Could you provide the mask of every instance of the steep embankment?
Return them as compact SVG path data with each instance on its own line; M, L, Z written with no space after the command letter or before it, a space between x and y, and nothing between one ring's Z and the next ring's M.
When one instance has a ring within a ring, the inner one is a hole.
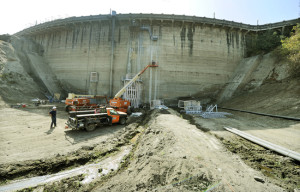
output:
M223 102L221 106L258 112L300 117L300 77L293 78L289 77L287 60L278 62L273 54L269 52L269 54L244 59L240 63L231 79L223 90L218 100Z
M15 50L11 44L0 40L0 95L5 101L12 102L24 102L31 97L31 98L38 97L42 97L42 94L45 90L37 84L31 76L27 73L22 65L20 60ZM4 105L4 102L1 103Z
M46 64L45 60L42 56L42 49L36 44L29 39L21 38L14 36L1 36L0 41L0 96L7 102L26 102L30 99L38 97L43 98L45 93L51 94L56 93L61 93L62 91L57 80L50 67Z

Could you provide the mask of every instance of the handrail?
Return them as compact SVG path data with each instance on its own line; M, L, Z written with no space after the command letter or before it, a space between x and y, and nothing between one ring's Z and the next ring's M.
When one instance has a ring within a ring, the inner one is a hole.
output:
M292 25L295 25L300 22L300 18L295 19L291 20L261 25L253 25L235 22L233 21L224 20L212 18L201 17L180 15L151 14L117 14L115 19L119 21L140 20L168 20L173 22L178 21L183 21L195 23L199 23L217 25L225 27L238 28L242 30L253 31L260 31ZM39 24L25 29L21 31L16 33L16 35L23 35L33 33L35 32L57 27L64 27L70 24L88 22L94 22L106 20L110 20L112 16L110 15L93 15L91 16L71 17L63 19L60 19Z

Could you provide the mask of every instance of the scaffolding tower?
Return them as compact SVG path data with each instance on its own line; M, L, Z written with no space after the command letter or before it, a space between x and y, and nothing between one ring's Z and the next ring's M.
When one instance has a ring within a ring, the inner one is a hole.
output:
M141 103L142 84L142 81L140 77L139 79L132 83L126 90L123 96L123 99L130 101L131 105L131 107L138 108ZM124 86L136 75L134 74L126 74L126 77L124 78L123 79Z

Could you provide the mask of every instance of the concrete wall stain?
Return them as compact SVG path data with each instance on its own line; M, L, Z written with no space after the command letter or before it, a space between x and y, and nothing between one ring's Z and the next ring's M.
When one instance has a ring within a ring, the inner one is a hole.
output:
M184 27L186 26L182 27L180 34L181 40L181 55L183 55L183 50L185 46L186 31L186 27Z
M193 52L193 37L195 29L196 28L194 28L191 26L189 26L187 34L188 42L189 51L189 55L191 56Z
M84 46L83 45L83 41L84 35L85 26L82 26L80 27L81 31L81 38L80 47Z
M175 35L173 33L173 44L175 48Z
M97 48L98 50L100 46L101 34L101 25L99 22L98 27L96 39L97 43Z
M118 45L115 49L114 61L113 92L115 94L124 83L120 80L126 73L128 60L130 61L130 72L135 73L142 67L149 63L151 48L155 44L159 63L158 72L158 98L162 99L201 93L205 94L206 90L216 91L226 83L245 53L247 36L262 27L266 30L274 25L255 26L214 19L173 15L137 14L123 15L116 15L116 23L119 31L116 30L115 39ZM97 89L98 93L104 95L109 93L109 79L111 47L111 31L112 23L111 16L100 15L89 17L67 18L63 21L59 20L38 25L24 30L16 35L26 35L33 38L37 42L41 44L44 50L44 56L50 66L67 90L73 90L79 93L87 92L90 70L98 72L101 80ZM158 41L152 42L146 32L141 32L140 26L151 26L152 31L158 30ZM143 75L143 100L147 101L149 86L149 74L147 70ZM55 26L55 33L50 29ZM186 37L188 45L185 50ZM169 73L174 70L179 72ZM281 26L280 22L275 25ZM126 56L131 58L126 60Z
M76 28L73 28L72 33L73 31L72 36L72 49L74 49L75 44L76 32Z
M119 27L118 40L119 45L121 41L121 27Z
M151 48L153 51L153 58L158 58L159 66L156 70L158 71L158 78L157 97L162 99L193 94L197 89L197 93L212 87L221 87L233 71L238 62L243 56L243 49L242 42L236 40L235 44L239 43L239 48L236 46L232 47L233 38L237 35L243 35L238 30L234 35L224 29L220 30L209 26L195 27L191 24L185 24L177 23L173 26L163 26L159 21L157 25L152 25L151 28L154 34L159 36L158 41L151 41L148 31L141 31L140 28L143 23L137 26L132 26L122 23L118 23L116 30L113 78L113 95L122 87L123 83L121 80L128 72L136 73L150 62ZM111 44L108 40L111 38L111 22L95 22L93 23L83 23L75 25L72 29L63 28L54 32L35 34L32 35L33 39L42 44L44 48L49 47L44 51L44 56L60 80L66 85L68 90L73 87L73 89L85 93L89 93L89 75L91 71L95 71L99 73L101 83L96 87L97 93L103 95L108 94L109 86L109 80ZM143 100L147 101L149 86L149 70L143 74ZM187 41L187 49L185 49L185 41ZM234 50L227 51L226 47ZM63 52L60 48L64 48ZM153 79L155 75L153 72Z
M68 31L67 29L66 33L65 46L65 50L67 48L68 38Z
M231 44L230 37L231 37L228 31L226 33L226 39L227 45L228 55L230 51L230 42Z
M240 44L239 37L239 33L237 32L235 32L236 42L236 47L239 48L239 42Z
M92 26L94 25L90 24L90 28L89 41L88 48L89 46L89 50L90 52L91 44L92 35L93 27Z
M160 24L159 29L159 39L162 40L163 38L163 36L162 33L163 35L162 30L162 26Z
M234 48L234 35L232 31L231 34L231 39L230 37L232 48Z
M109 43L111 41L112 29L112 20L109 25L108 38Z

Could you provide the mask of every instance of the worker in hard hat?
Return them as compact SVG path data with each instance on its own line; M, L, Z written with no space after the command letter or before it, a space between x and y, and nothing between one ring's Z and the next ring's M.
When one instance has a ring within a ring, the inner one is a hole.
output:
M52 128L54 124L54 127L56 127L56 108L55 105L49 113L49 115L50 115L52 120L50 128Z

